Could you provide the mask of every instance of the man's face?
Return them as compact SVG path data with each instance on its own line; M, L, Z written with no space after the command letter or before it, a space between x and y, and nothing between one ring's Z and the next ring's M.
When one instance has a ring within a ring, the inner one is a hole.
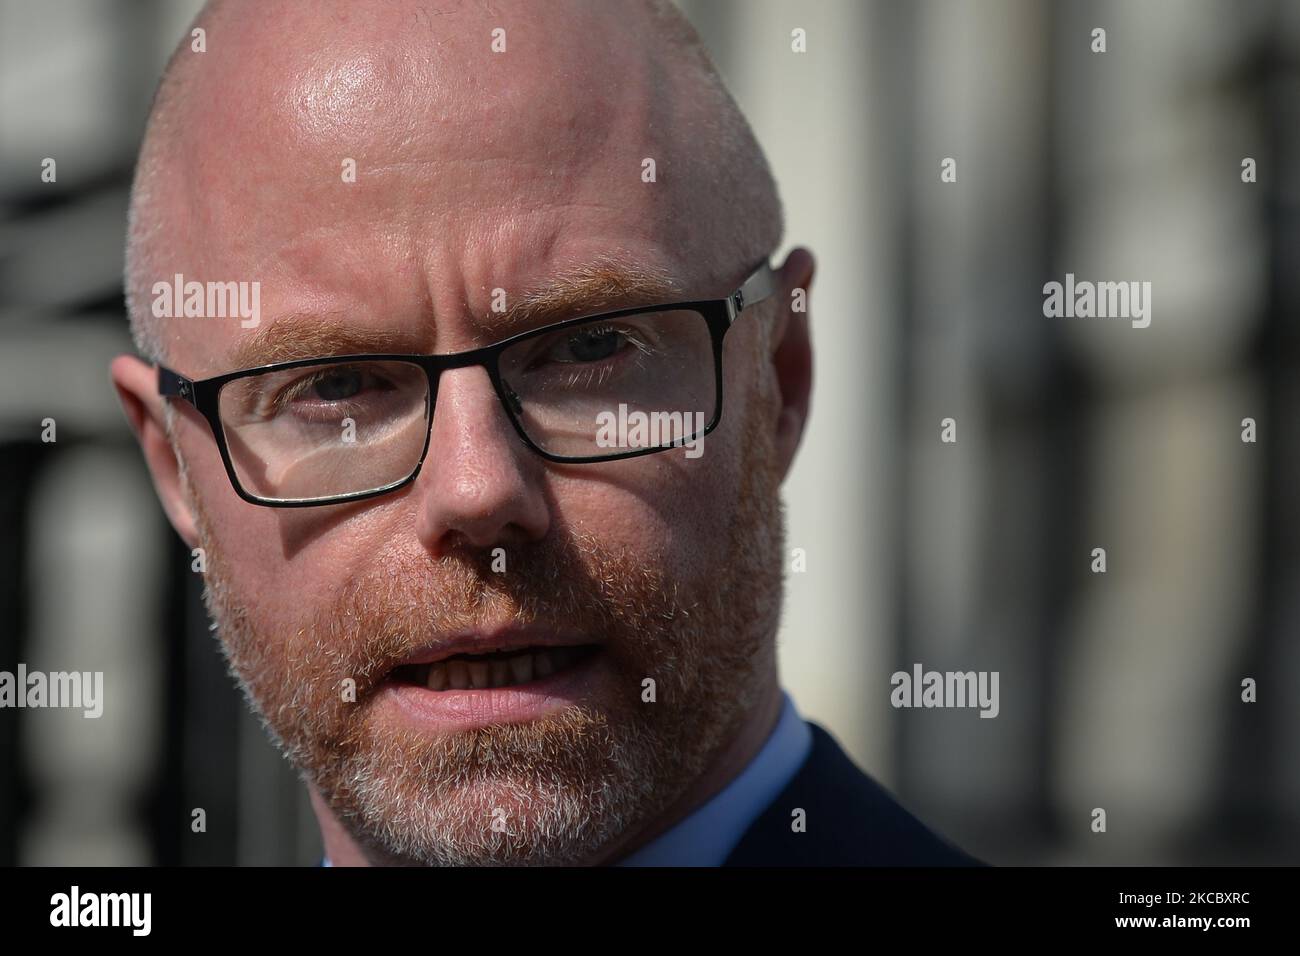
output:
M205 421L179 402L172 432L207 563L206 598L234 672L266 725L336 817L373 858L396 862L573 862L592 859L680 797L774 682L773 645L781 582L780 466L772 444L777 399L760 363L762 312L745 314L726 339L723 421L694 458L681 449L618 462L558 466L531 453L514 433L482 367L446 371L439 381L429 451L417 481L397 493L353 504L300 509L259 508L234 495ZM513 33L508 55L492 54L487 20L481 43L395 47L362 21L321 36L228 20L193 92L164 201L184 226L156 265L158 279L261 282L261 326L243 330L237 320L170 319L168 364L195 379L235 369L272 329L295 357L343 329L393 351L458 352L509 334L489 324L495 289L509 296L546 285L548 276L611 258L672 276L688 299L727 295L754 263L732 258L703 167L690 157L692 106L648 60L625 54L593 66L591 52L629 42L615 27L592 19L580 44L539 20ZM657 158L657 182L645 182L643 158ZM617 63L620 83L598 82ZM603 308L648 304L610 300ZM355 160L355 183L341 174Z

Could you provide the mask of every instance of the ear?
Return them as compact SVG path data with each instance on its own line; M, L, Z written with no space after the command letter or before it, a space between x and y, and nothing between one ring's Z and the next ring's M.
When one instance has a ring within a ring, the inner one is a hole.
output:
M163 401L157 390L157 370L134 356L120 355L113 360L110 367L112 381L131 427L142 449L156 492L172 526L190 548L197 547L199 543L194 516L182 490L179 472L179 463L166 432Z
M778 311L772 330L770 358L777 383L780 401L776 423L775 441L782 480L787 475L802 437L809 414L812 383L812 353L808 315L808 300L815 264L810 252L802 247L792 250L778 272L777 305Z

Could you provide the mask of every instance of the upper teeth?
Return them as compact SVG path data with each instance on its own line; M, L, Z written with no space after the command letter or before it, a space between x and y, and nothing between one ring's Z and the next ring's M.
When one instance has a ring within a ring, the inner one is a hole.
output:
M559 647L546 650L519 653L509 657L490 660L450 660L428 664L427 688L436 691L451 689L486 689L529 683L535 679L549 676L571 664L579 653L578 649L570 647Z

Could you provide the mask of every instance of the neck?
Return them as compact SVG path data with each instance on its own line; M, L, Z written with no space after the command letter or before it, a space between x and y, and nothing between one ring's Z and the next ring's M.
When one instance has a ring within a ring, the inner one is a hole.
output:
M659 837L718 793L752 761L773 731L781 713L783 701L776 675L772 672L753 706L745 715L727 743L713 756L706 771L690 783L682 794L660 813L640 827L602 848L590 864L610 863L622 858ZM311 802L320 827L326 855L334 866L362 866L383 865L378 858L372 858L337 819L315 787L309 786Z

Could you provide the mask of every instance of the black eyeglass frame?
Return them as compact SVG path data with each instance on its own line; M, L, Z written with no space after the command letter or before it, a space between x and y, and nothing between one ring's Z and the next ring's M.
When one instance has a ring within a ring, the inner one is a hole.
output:
M712 432L720 422L723 405L723 346L726 333L745 309L774 295L777 276L766 260L755 269L736 291L722 299L664 303L585 315L525 331L480 348L449 354L356 354L303 359L238 370L201 380L192 380L167 367L158 364L158 393L163 398L178 398L192 405L207 422L216 442L229 479L238 496L249 503L271 507L312 507L358 501L389 494L416 481L429 450L439 377L444 370L483 365L514 430L528 448L548 461L570 465L622 460L665 451ZM703 316L709 328L713 348L716 399L713 417L701 432L671 444L628 450L600 456L562 456L543 450L528 436L510 402L519 400L500 375L499 358L503 351L518 342L576 325L668 310L693 311ZM255 375L310 366L343 365L366 361L401 362L419 366L426 374L428 391L425 443L418 460L408 476L384 486L361 492L307 499L267 499L251 494L241 485L230 454L219 410L219 391L230 382Z

